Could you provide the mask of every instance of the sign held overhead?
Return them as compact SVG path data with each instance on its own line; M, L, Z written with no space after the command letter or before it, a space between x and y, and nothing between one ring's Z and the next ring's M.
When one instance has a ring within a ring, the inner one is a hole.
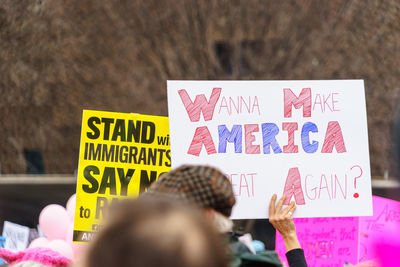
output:
M168 81L168 97L171 139L172 168L185 164L208 164L218 167L230 178L237 200L232 216L236 219L257 218L267 218L267 205L273 193L286 196L285 205L294 200L298 206L295 217L367 216L372 214L372 205L367 125L363 80L331 80L329 81Z

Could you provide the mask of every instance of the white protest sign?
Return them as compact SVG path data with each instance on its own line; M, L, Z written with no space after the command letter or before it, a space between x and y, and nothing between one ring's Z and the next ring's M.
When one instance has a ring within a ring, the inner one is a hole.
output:
M319 217L364 216L372 215L372 199L365 98L363 80L342 80L302 81L168 81L168 99L171 141L172 167L177 167L183 164L205 164L217 167L230 178L237 201L232 214L233 219L260 218L268 218L268 204L273 193L287 196L286 203L295 199L297 206L294 217Z
M13 251L19 251L24 249L28 246L28 242L30 230L29 227L24 226L7 221L5 221L3 227L3 232L2 234L5 238L6 239L4 247Z

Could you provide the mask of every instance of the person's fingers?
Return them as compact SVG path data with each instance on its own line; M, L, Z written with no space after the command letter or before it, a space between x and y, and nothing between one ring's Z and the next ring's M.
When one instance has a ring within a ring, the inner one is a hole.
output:
M294 212L296 208L296 206L294 202L291 203L292 204L293 203L293 206L291 206L287 214L291 217L292 217L292 215Z
M277 197L277 196L278 195L274 194L271 199L269 206L269 217L270 217L275 214L275 205Z
M277 204L275 212L280 213L282 212L282 209L283 203L286 197L284 196L282 196L278 202L278 204Z
M293 206L289 212L293 212L292 213L296 210L297 206L296 207L295 202L293 202Z
M293 213L292 209L295 204L296 203L292 202L283 210L282 215L286 216L284 215L286 215L290 212L291 212Z

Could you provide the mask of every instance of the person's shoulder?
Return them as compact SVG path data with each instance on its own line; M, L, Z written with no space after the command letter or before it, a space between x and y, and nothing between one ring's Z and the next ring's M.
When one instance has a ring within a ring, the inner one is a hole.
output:
M229 233L229 245L233 255L233 260L231 266L237 267L238 266L242 267L249 266L255 266L253 267L262 266L266 267L271 266L283 266L275 250L266 250L259 252L255 254L251 252L249 248L246 245L239 241L238 237L241 235L237 233Z

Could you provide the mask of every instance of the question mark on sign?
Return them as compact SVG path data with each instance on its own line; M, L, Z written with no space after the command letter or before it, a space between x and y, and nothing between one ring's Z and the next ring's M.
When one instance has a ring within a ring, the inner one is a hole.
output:
M356 165L350 168L351 171L352 169L357 167L358 169L359 167L360 172L359 176L354 177L354 188L357 189L357 179L358 179L362 176L363 172L362 168L358 165ZM353 196L354 198L358 198L359 196L359 194L358 193L354 193Z

